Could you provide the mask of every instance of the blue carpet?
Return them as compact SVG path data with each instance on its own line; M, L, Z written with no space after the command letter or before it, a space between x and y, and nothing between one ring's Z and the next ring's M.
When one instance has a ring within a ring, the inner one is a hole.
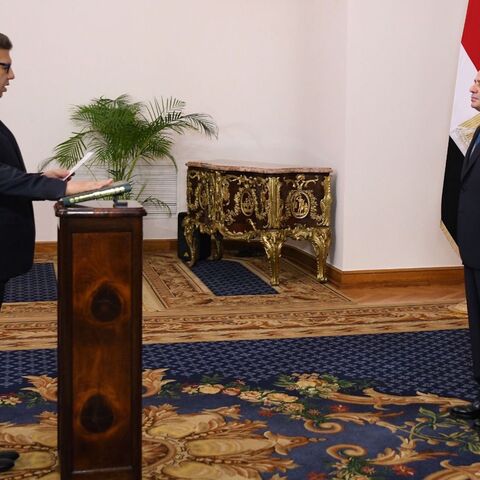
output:
M229 377L237 375L253 383L262 383L284 372L308 371L323 372L346 378L359 380L368 383L385 392L399 392L406 395L420 391L468 399L475 398L479 392L477 383L473 380L468 329L443 331L311 338L183 344L145 345L143 352L144 368L156 368L160 365L170 368L174 375L183 377L217 373Z
M8 281L5 289L4 300L5 303L21 302L54 301L57 299L57 283L53 263L35 263L30 271L26 273L13 278Z
M407 397L417 391L448 396L472 397L477 391L471 378L468 334L466 330L297 339L202 343L144 346L143 367L148 370L149 386L159 385L143 399L144 433L144 476L150 478L179 469L177 475L160 478L182 478L181 469L189 467L190 478L231 478L232 468L251 476L236 476L242 478L303 480L352 479L367 480L453 478L445 468L459 466L464 479L468 468L472 479L480 461L480 439L468 422L453 418L428 397L413 401ZM41 441L56 435L55 413L58 404L47 395L56 390L56 350L0 352L0 435L5 449L16 448L24 452L54 452L54 447ZM55 472L55 453L50 453L51 464L41 466L49 472ZM369 397L365 387L394 396ZM165 451L177 452L175 460L164 463ZM27 473L35 470L27 464L20 467ZM209 467L216 470L210 477L204 473Z
M201 260L191 269L216 296L259 295L277 294L277 291L247 268L236 261L223 260L215 261ZM18 302L53 301L57 300L57 283L53 263L35 263L30 271L22 275L13 278L7 283L4 300L5 303Z
M243 265L235 261L225 260L217 260L213 261L205 260L200 260L191 269L214 294L218 296L259 295L277 294L277 291Z
M470 343L467 329L443 331L292 339L225 342L205 342L186 344L159 344L143 346L143 369L168 368L172 375L185 378L195 376L218 374L228 377L239 376L252 383L267 382L277 375L299 371L323 372L373 385L381 391L396 392L407 395L420 391L467 399L476 398L478 387L471 374ZM7 389L22 382L22 376L43 374L56 376L56 350L0 351L0 387Z

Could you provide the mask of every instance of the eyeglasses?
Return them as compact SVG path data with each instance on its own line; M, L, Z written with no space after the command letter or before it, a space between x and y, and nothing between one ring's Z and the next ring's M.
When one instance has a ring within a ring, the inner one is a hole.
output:
M4 69L3 70L7 73L9 73L10 69L12 64L10 63L6 63L0 62L0 67Z

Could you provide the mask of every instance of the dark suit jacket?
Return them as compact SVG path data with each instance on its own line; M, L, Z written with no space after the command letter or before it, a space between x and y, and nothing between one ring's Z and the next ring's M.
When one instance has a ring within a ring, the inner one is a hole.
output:
M480 133L480 126L475 132L470 145L465 156L464 164L462 169L459 199L457 234L457 239L460 252L463 263L467 266L476 269L480 269L480 144L473 149L476 140Z
M28 271L32 267L35 238L35 228L32 204L31 200L54 200L64 196L66 186L63 181L46 177L39 174L27 174L18 144L9 129L0 120L0 281L4 280Z

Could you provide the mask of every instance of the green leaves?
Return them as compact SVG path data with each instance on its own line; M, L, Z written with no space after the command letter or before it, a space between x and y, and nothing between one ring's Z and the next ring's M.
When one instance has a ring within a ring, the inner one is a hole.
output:
M60 166L69 169L79 161L87 150L94 151L95 156L90 165L103 167L115 180L134 181L136 163L141 159L152 165L159 159L167 158L176 166L175 159L171 152L175 135L184 134L187 130L196 131L211 137L218 134L217 126L209 115L196 113L184 114L185 102L174 98L161 99L148 102L133 102L129 96L124 94L114 99L102 97L92 100L89 104L74 106L71 119L77 129L72 136L55 147L53 156L41 164L40 169L44 169L49 163L54 162ZM148 201L161 201L150 197Z

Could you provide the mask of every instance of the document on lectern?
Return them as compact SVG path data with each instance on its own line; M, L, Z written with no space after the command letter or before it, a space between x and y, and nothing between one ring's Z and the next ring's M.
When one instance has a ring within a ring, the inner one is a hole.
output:
M129 182L123 181L119 181L111 184L105 187L95 190L88 191L64 197L60 199L64 206L68 206L73 205L77 203L91 200L95 200L101 198L115 196L120 195L128 192L132 190L132 186Z

